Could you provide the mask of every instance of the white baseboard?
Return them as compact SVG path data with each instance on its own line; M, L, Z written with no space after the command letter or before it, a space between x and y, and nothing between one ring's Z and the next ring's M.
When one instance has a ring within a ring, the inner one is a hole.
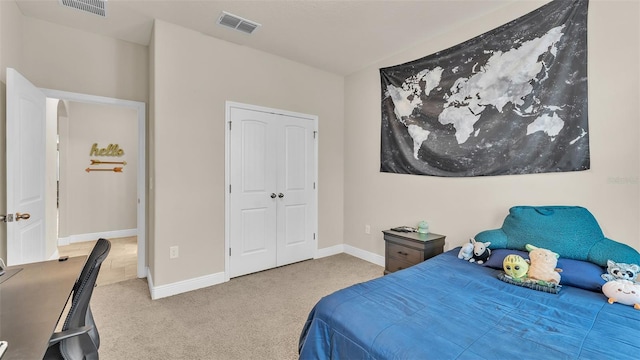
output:
M219 284L225 282L225 276L224 272L217 273L203 276L173 283L164 285L155 286L149 269L147 267L147 280L152 300L154 300L179 294Z
M154 300L179 294L190 291L223 283L225 282L225 273L223 272L208 275L164 285L155 286L149 268L146 268L146 274L147 280L152 300ZM367 251L348 245L341 244L330 247L317 250L314 259L345 253L380 266L385 266L385 260L383 256Z
M104 232L94 233L90 233L73 235L66 237L58 238L58 246L64 246L73 243L96 240L100 238L105 238L105 239L125 237L137 236L138 232L137 227L133 229L117 230Z
M350 245L344 244L344 252L350 255L357 257L361 259L383 267L385 266L385 257L374 253L357 248Z
M316 250L316 254L315 259L334 255L342 253L346 253L353 256L380 266L385 266L385 257L374 253L357 248L350 245L341 244L330 247Z
M330 256L339 254L345 252L344 250L344 246L345 245L341 244L340 245L336 245L331 247L321 249L317 249L314 259L317 259Z

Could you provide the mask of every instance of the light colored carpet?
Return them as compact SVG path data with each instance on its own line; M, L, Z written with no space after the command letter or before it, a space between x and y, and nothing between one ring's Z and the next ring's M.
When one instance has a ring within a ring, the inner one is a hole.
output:
M148 359L297 359L298 338L303 325L313 305L322 297L347 286L382 276L384 268L345 254L299 263L233 279L226 283L154 301L150 299L146 279L134 279L95 288L91 305L101 337L100 356L101 360Z

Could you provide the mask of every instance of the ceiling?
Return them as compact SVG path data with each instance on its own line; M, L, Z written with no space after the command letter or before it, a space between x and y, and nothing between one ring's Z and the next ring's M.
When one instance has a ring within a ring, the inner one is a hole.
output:
M450 0L446 1L426 0L413 1L393 0L380 1L376 0L363 1L347 0L336 1L318 0L207 1L189 0L107 0L106 18L61 6L58 0L15 0L23 15L90 32L148 46L154 19L158 19L200 32L210 36L277 55L307 65L341 75L347 75L408 48L414 44L459 26L518 0ZM250 35L219 26L215 23L223 10L263 25ZM531 11L547 1L531 1Z

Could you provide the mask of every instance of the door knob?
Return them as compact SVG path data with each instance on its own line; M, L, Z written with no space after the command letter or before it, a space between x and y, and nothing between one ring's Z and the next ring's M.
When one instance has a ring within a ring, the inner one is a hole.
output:
M273 193L269 196L273 199L276 198L276 194L274 193Z
M283 198L284 196L284 194L283 193L279 193L278 196L279 198Z
M29 219L31 214L27 213L22 214L18 212L15 215L15 217L16 221L25 220Z

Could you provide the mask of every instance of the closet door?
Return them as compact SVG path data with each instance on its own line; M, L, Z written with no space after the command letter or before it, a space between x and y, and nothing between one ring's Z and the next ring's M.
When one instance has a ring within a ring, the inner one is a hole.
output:
M275 118L274 114L235 108L231 108L232 127L230 141L231 158L230 163L231 188L230 207L230 278L259 271L277 266L276 239L277 234L276 225L277 204L276 183L276 138L277 134L273 125Z
M314 151L315 147L313 136L314 127L313 120L284 116L280 116L278 123L277 130L279 138L277 142L278 148L277 160L278 164L277 181L278 185L277 224L277 260L278 266L284 265L312 258L314 251L314 232L313 227L315 215L314 179L315 161Z
M316 217L315 182L315 159L314 120L306 118L232 107L230 111L231 126L230 137L230 158L229 162L230 184L229 235L230 253L229 276L235 277L312 258L315 250L315 221Z

